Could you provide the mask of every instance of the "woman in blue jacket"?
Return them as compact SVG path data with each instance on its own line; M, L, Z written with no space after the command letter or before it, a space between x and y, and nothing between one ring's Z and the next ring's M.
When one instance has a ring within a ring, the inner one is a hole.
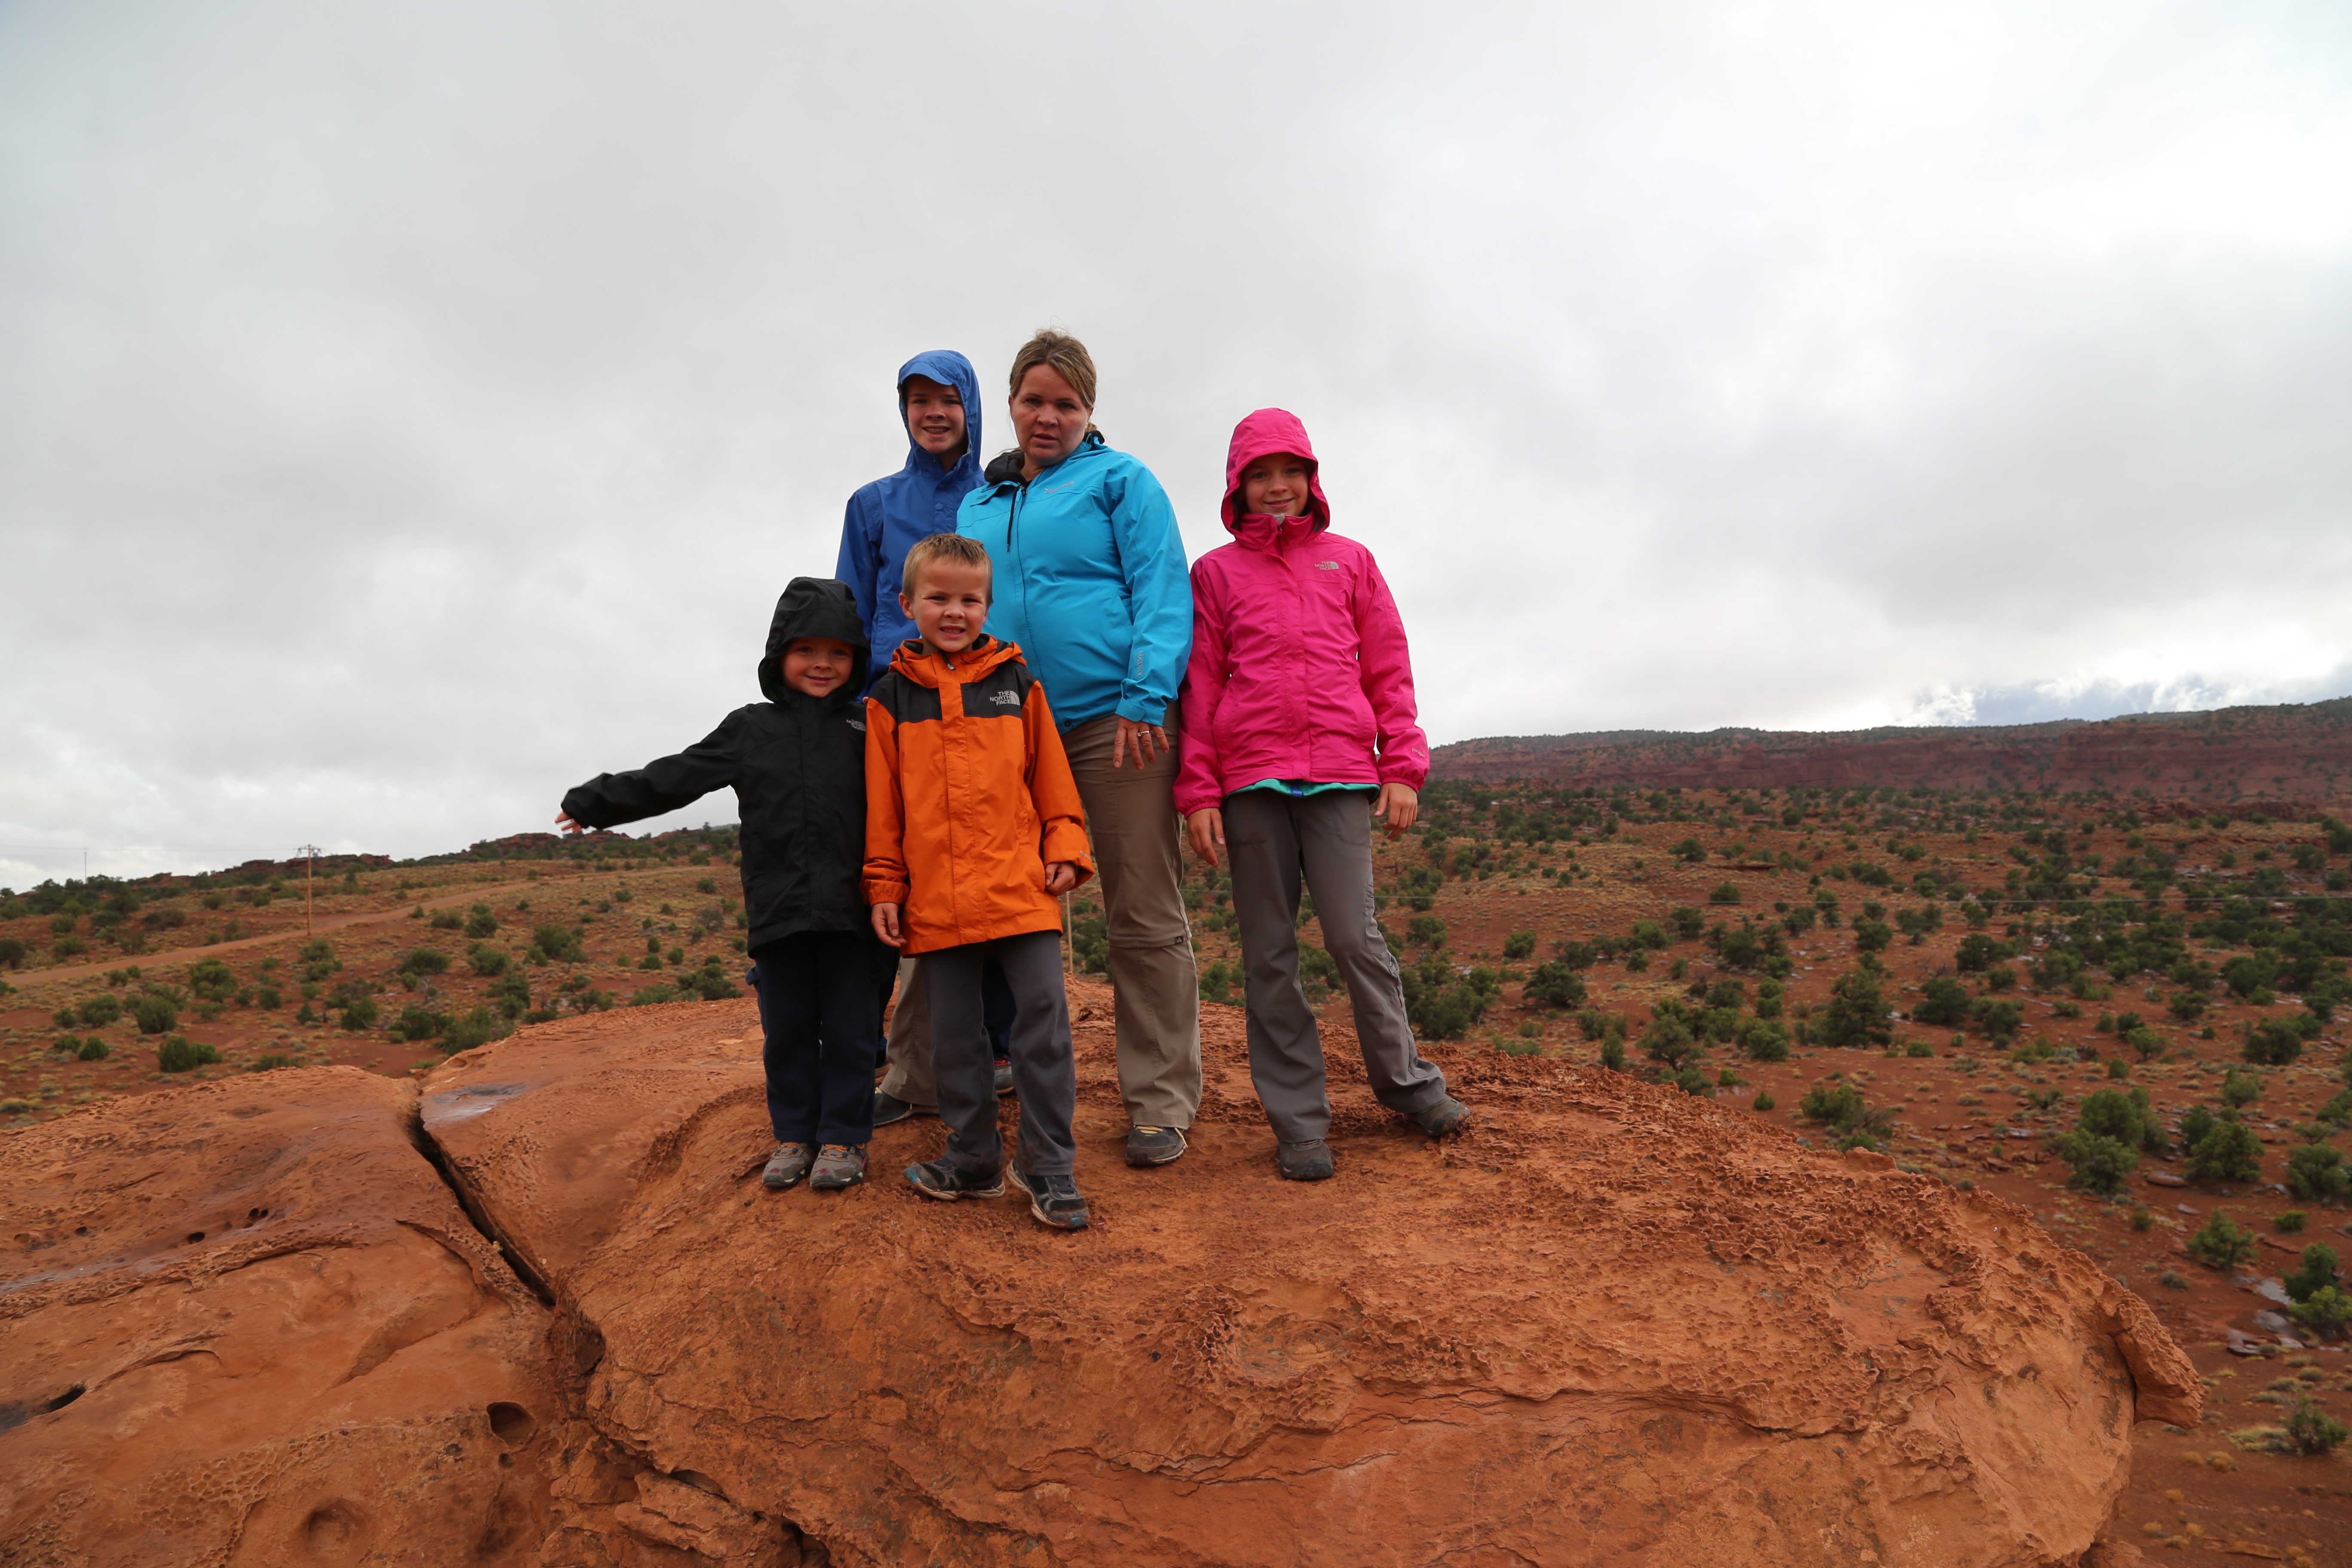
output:
M984 483L962 500L956 530L985 543L995 565L988 634L1019 646L1047 692L1086 809L1105 900L1121 1089L1131 1124L1126 1157L1135 1166L1162 1165L1181 1156L1201 1095L1197 972L1182 901L1178 820L1174 807L1176 698L1189 655L1192 609L1187 565L1172 508L1156 478L1137 458L1109 447L1091 422L1097 372L1083 344L1068 335L1041 330L1017 353L1012 368L1010 409L1016 447L988 465Z

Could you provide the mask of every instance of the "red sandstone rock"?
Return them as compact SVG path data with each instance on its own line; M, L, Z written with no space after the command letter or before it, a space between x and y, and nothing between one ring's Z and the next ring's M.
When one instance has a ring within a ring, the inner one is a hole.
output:
M1237 1013L1209 1020L1210 1092L1185 1161L1158 1172L1127 1170L1107 1021L1081 1026L1080 1172L1098 1224L1079 1237L1045 1232L1012 1199L937 1205L912 1195L896 1173L940 1145L937 1121L906 1122L877 1135L871 1185L842 1194L764 1193L755 1177L768 1143L746 1003L634 1010L538 1031L457 1058L426 1083L426 1118L481 1213L557 1293L556 1366L577 1394L556 1472L545 1564L803 1562L890 1564L1875 1563L1978 1568L2083 1563L2124 1486L2135 1419L2196 1422L2201 1392L2190 1365L2141 1302L2008 1204L1858 1159L1814 1152L1713 1104L1559 1060L1435 1049L1479 1122L1463 1142L1438 1150L1369 1100L1343 1032L1332 1031L1339 1177L1318 1185L1280 1183L1243 1069Z
M413 1140L415 1090L351 1068L280 1071L145 1095L27 1129L0 1142L8 1266L0 1292L0 1559L13 1564L505 1564L534 1562L547 1524L545 1426L560 1411L544 1355L547 1314L472 1225Z

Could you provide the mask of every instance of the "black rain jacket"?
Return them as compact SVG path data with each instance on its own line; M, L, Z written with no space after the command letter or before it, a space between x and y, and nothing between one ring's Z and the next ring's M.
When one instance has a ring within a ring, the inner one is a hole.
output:
M867 637L850 587L834 579L794 578L778 602L757 676L768 700L737 709L709 736L686 751L631 772L602 774L564 795L563 813L587 827L605 828L679 809L711 791L731 786L739 800L742 885L751 948L805 931L870 931L870 914L861 890L866 816L863 693ZM784 684L780 658L790 642L801 637L835 637L857 650L852 677L824 700L812 699Z

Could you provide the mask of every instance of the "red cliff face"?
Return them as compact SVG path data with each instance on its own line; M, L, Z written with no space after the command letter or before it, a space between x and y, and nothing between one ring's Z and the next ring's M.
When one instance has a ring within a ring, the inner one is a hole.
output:
M2209 802L2330 802L2352 795L2352 698L2321 703L2002 727L1888 727L1838 734L1725 730L1704 733L1635 731L1473 740L1436 749L1433 776L1456 780L1537 779L1578 785L1676 785L1717 788L1878 785L1966 788L2145 791L2157 798Z

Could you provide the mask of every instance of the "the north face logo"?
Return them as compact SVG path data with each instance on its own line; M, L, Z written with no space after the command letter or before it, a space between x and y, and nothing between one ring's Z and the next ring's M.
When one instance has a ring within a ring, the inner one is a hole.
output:
M1001 706L1020 706L1022 700L1020 694L1011 691L998 691L990 694L990 701Z
M1335 561L1323 561L1316 563L1317 570L1335 571L1341 570L1341 563Z

